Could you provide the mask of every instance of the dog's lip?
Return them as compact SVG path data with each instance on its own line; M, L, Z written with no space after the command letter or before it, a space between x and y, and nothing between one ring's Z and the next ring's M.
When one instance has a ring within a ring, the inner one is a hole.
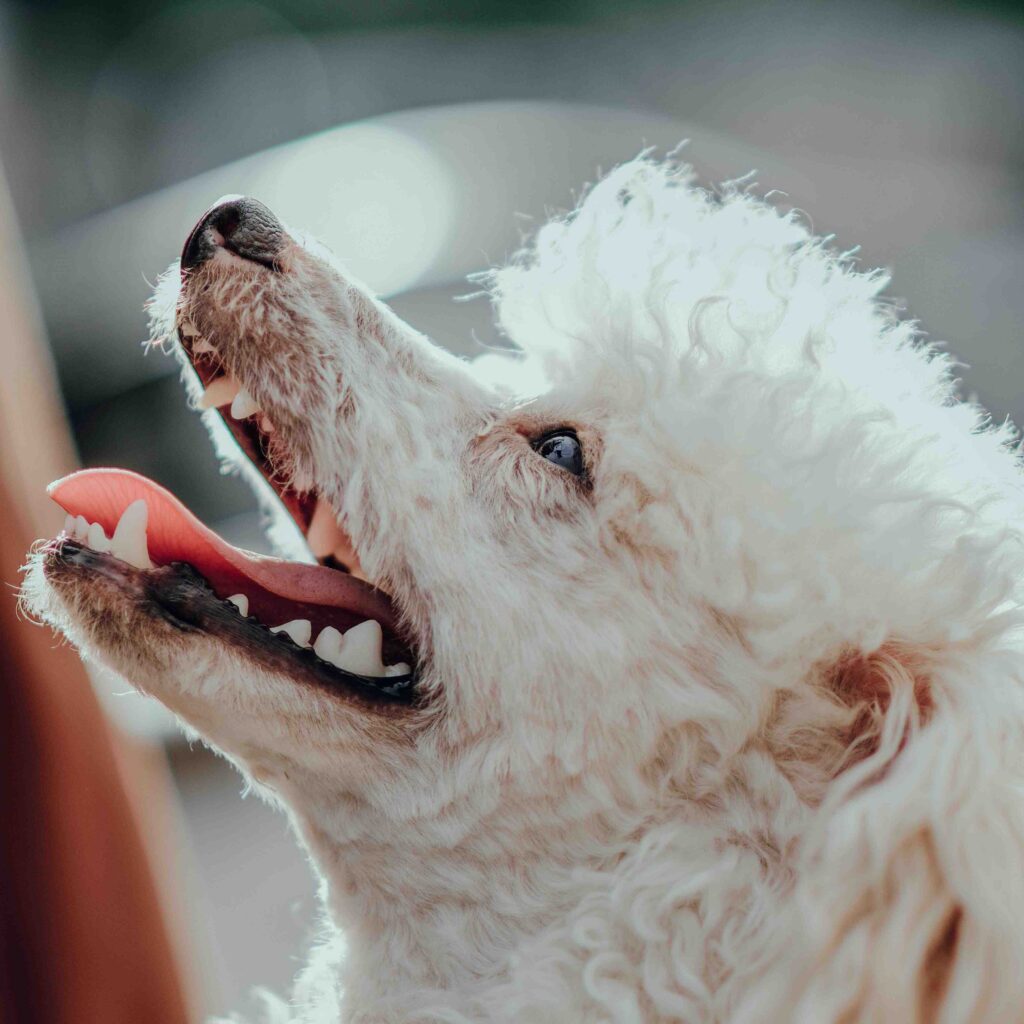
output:
M397 615L389 596L363 580L328 567L260 555L233 547L204 525L170 492L142 475L123 469L90 469L78 471L51 484L47 494L69 514L100 524L111 536L123 511L135 500L144 499L149 509L148 542L150 557L159 564L186 562L194 566L222 596L243 592L272 606L278 600L281 606L300 610L315 623L336 624L339 610L354 621L375 618L387 633L398 634ZM275 609L268 607L260 616L271 616Z

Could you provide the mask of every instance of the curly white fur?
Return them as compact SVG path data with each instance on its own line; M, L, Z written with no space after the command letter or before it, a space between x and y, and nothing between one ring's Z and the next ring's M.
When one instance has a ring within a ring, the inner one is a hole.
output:
M101 642L40 582L35 604L75 639L165 700L286 806L322 875L331 933L275 1019L293 1022L695 1022L1006 1021L1024 1019L1024 757L1022 481L1012 429L991 429L982 410L956 400L951 358L926 344L879 299L886 276L860 273L791 217L738 188L716 195L695 188L688 169L643 158L615 170L508 267L489 275L501 324L520 352L459 364L399 322L322 254L300 246L280 283L232 270L180 301L277 424L288 472L332 499L371 577L389 587L421 645L428 706L409 735L395 738L325 702L287 726L303 699L267 674L186 653L175 655L177 676L157 678ZM561 422L575 426L589 451L589 491L535 456L524 438Z

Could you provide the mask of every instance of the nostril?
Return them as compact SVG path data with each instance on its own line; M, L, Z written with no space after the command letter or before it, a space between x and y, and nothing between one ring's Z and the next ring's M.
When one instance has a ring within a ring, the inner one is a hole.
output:
M232 240L242 221L237 203L230 203L217 209L215 216L211 222L211 226L220 236L219 244Z
M281 224L268 208L256 200L241 196L221 197L200 219L186 240L181 257L181 271L190 270L213 257L219 248L227 250L244 259L275 269L285 237Z

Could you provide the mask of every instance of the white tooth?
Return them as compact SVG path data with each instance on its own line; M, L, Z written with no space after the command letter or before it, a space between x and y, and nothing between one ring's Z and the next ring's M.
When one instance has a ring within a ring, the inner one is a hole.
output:
M89 523L84 516L78 515L74 521L74 538L82 542L87 542L89 526Z
M314 651L319 658L335 664L342 645L342 635L336 628L328 626L321 631L314 644Z
M344 635L341 651L334 663L339 667L354 673L367 676L382 676L384 672L381 656L382 630L377 620L369 619L349 629Z
M63 531L68 537L73 538L75 534L75 517L69 514L67 514L65 519Z
M205 339L198 336L192 343L192 352L196 354L216 353L216 349Z
M385 667L384 674L387 677L395 677L411 674L411 667L406 663L397 663Z
M241 420L261 411L260 407L246 390L242 388L237 393L232 402L230 410L232 417Z
M190 321L184 320L180 324L179 329L183 337L190 338L198 336L198 330Z
M111 552L118 558L140 569L150 569L154 566L148 555L146 530L148 519L148 507L145 499L138 499L130 504L123 512L116 526L111 543Z
M288 634L295 643L302 647L308 647L311 635L311 624L309 620L298 619L270 628L273 633L284 632Z
M319 499L308 528L306 539L312 553L317 559L325 557L333 552L343 538L332 508L323 498Z
M101 552L109 552L111 549L111 542L107 537L103 528L99 523L91 523L88 529L87 542L91 549Z
M202 410L221 407L232 402L241 389L241 384L231 376L225 375L215 380L207 387L197 403L197 407Z
M237 607L239 612L243 617L248 616L249 600L245 594L240 593L229 597L226 599Z
M260 422L260 429L267 434L271 434L275 432L275 427L267 415L262 415Z

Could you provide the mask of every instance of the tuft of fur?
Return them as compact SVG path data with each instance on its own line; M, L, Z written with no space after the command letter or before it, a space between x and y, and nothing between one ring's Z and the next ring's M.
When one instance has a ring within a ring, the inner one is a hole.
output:
M321 874L329 932L286 1005L271 1010L278 1024L457 1022L697 1022L1006 1021L1024 1018L1024 632L1024 495L1015 433L956 396L953 362L881 301L886 275L861 272L790 216L741 189L699 190L688 168L643 157L612 172L505 268L487 275L500 324L519 351L461 364L402 323L319 249L294 241L277 276L222 261L164 297L166 325L183 310L276 423L281 473L331 499L369 577L391 591L422 653L422 707L410 725L393 727L290 691L287 681L219 662L183 649L167 654L174 671L145 679L78 620L86 614L36 581L34 609L169 704L286 808ZM583 481L539 459L529 440L561 424L576 429L588 456Z

